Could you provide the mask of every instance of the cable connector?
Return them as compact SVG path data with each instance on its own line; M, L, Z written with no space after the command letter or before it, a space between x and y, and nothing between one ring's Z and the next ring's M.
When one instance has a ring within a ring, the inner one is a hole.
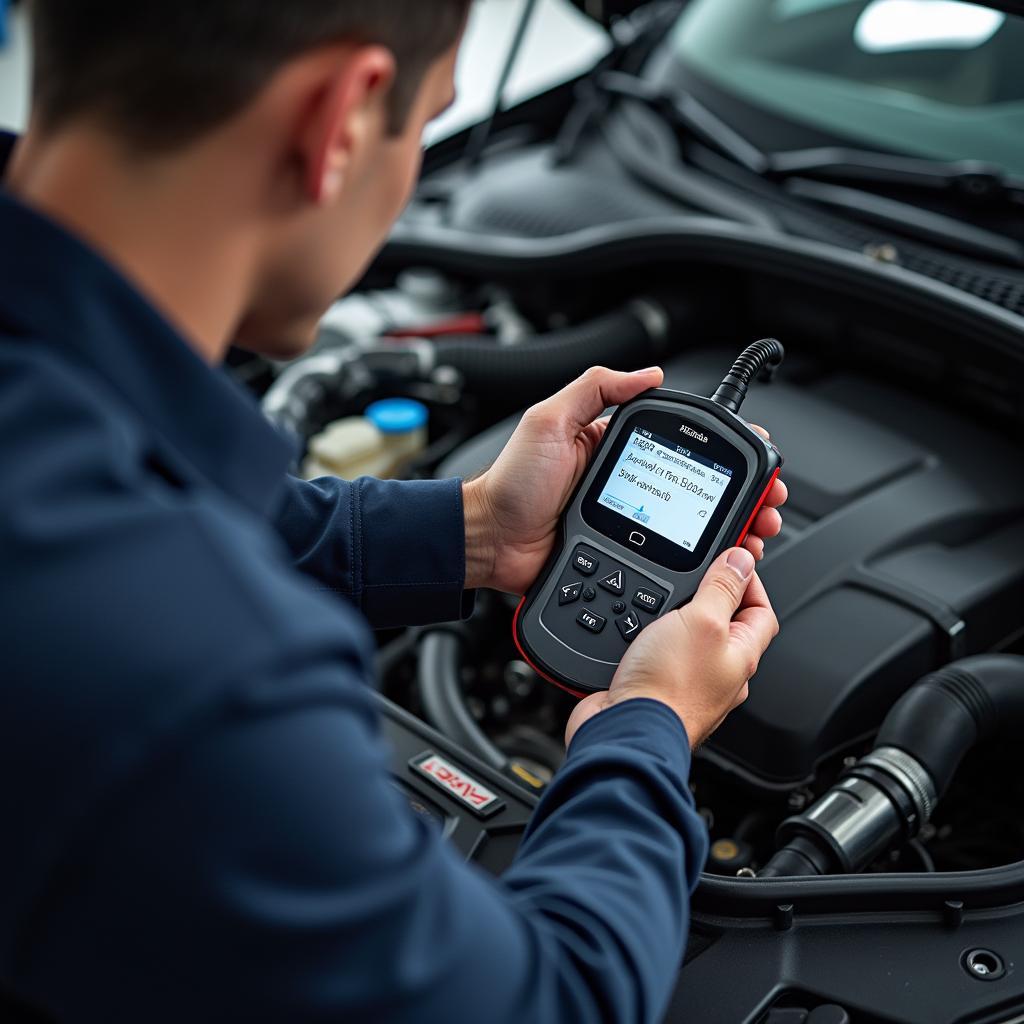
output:
M734 413L738 412L754 379L768 381L773 378L784 358L785 352L781 343L775 339L770 338L757 341L749 345L736 360L716 391L711 400Z

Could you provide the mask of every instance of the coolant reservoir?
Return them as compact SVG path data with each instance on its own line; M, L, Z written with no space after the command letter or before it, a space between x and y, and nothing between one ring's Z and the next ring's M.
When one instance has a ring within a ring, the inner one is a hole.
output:
M365 415L381 434L384 453L392 460L385 476L393 476L398 468L425 449L428 439L427 423L429 414L426 406L414 400L397 398L378 401L367 408Z
M426 447L428 411L424 404L408 399L386 399L369 405L364 416L341 419L330 424L309 442L309 454L303 466L303 473L307 480L330 474L350 481L364 475L388 479L405 463Z

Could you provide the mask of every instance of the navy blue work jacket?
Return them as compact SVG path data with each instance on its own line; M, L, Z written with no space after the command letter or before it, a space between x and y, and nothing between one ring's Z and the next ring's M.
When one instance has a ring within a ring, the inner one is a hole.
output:
M282 1022L501 1024L656 1021L666 1004L684 945L688 899L706 852L706 834L687 789L688 746L677 716L655 701L626 702L585 724L541 803L513 867L497 881L464 862L393 790L372 694L372 627L458 618L463 604L464 532L460 482L297 481L285 473L292 452L244 391L206 364L115 269L60 227L0 191L0 979L0 991L65 1023Z

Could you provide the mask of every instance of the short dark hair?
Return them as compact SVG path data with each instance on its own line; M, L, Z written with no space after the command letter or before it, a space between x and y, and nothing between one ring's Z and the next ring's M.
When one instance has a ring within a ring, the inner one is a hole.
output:
M385 46L393 52L399 69L391 98L391 130L400 131L429 65L455 43L472 0L88 0L31 0L34 52L34 112L44 130L53 130L82 115L98 118L134 148L155 152L187 144L242 110L282 66L305 51L343 39Z

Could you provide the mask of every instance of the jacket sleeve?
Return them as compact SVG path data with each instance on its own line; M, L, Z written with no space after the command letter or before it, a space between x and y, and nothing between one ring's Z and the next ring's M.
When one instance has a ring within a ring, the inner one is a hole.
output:
M350 482L328 477L309 482L289 476L274 523L299 569L319 582L321 588L350 598L375 628L426 624L467 617L472 606L472 593L465 593L465 539L461 481L384 481L368 478Z
M497 880L462 862L432 826L410 813L391 781L367 688L353 684L329 704L294 699L332 690L310 669L307 677L261 688L263 704L165 759L120 807L92 826L58 892L34 919L31 942L21 955L18 988L60 1020L175 1022L346 1022L479 1024L656 1022L664 1011L681 960L688 921L688 901L705 854L706 836L686 786L689 754L683 729L669 708L644 700L623 703L582 726L565 764L539 806L516 863ZM287 711L268 714L267 702L289 693Z

